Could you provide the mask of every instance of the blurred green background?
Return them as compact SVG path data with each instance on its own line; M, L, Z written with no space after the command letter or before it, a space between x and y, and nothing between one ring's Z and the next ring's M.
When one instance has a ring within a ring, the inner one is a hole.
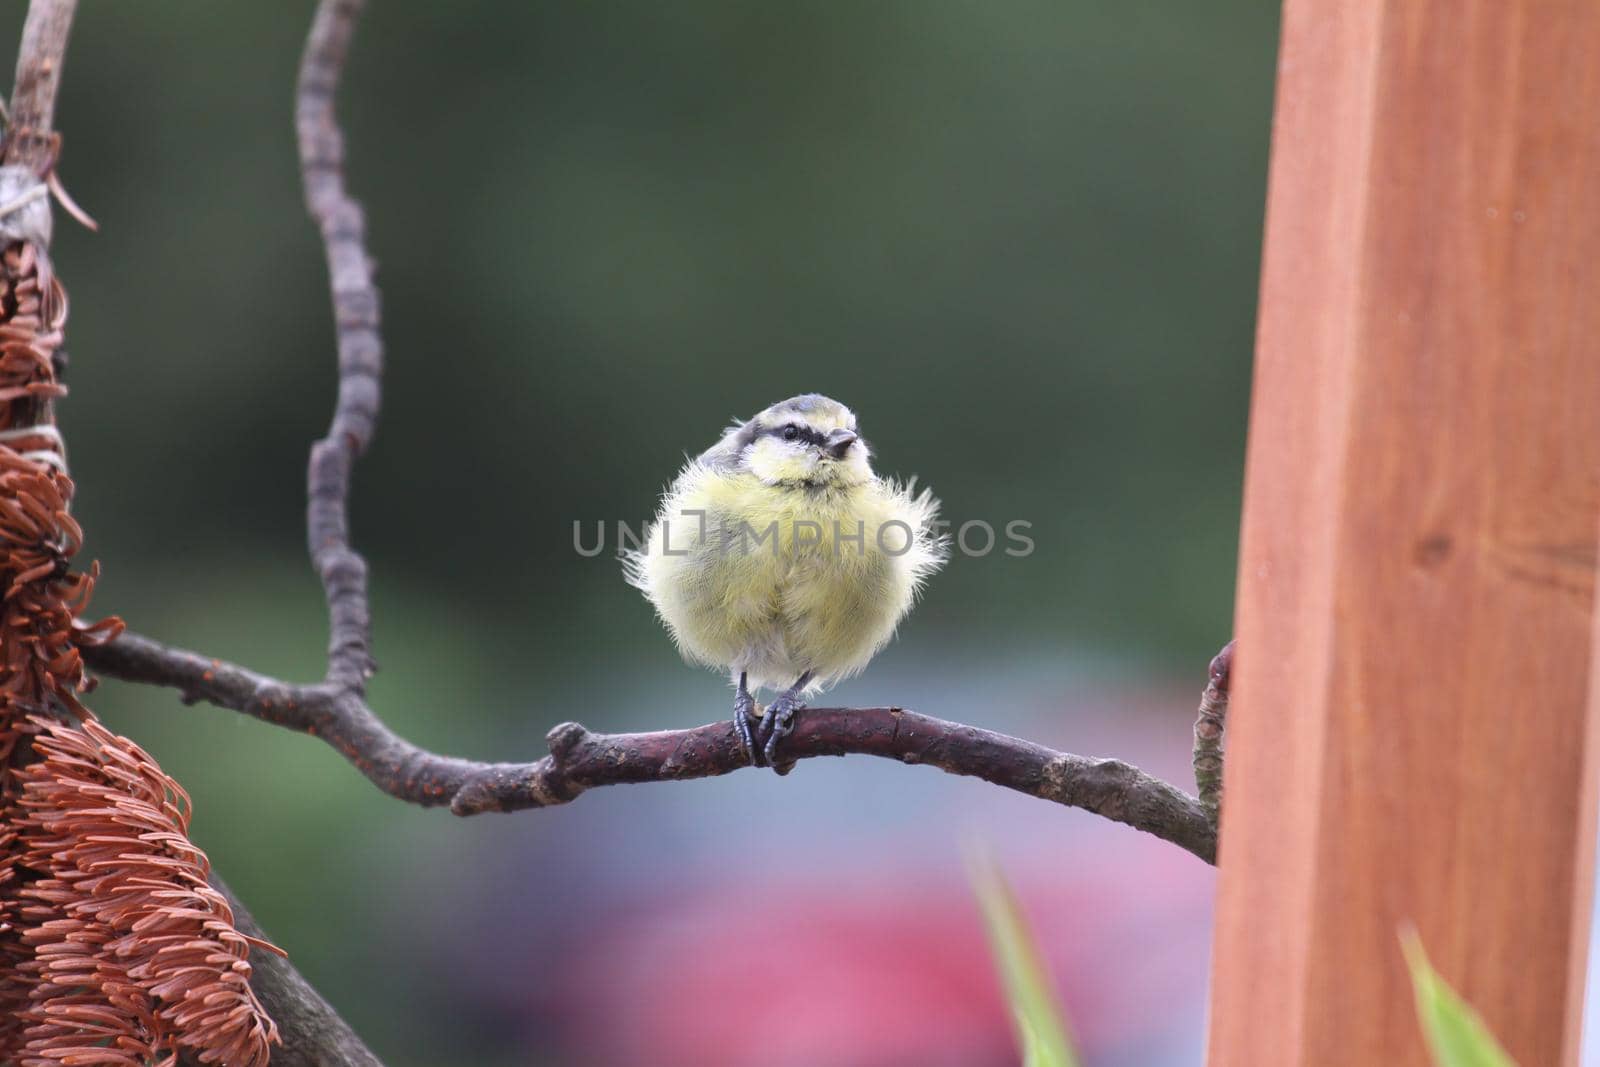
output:
M662 484L730 419L802 390L824 391L854 406L886 472L922 476L954 520L1031 521L1034 555L954 560L871 672L837 692L840 702L900 701L935 714L1075 741L1073 720L1049 716L1072 692L1178 692L1157 731L1181 775L1192 692L1229 625L1276 31L1276 5L1256 2L1103 4L1083 0L449 4L374 0L360 27L341 102L353 191L366 205L384 299L388 368L382 429L355 482L354 535L373 566L380 713L417 742L470 757L533 758L549 725L573 717L595 727L688 725L723 714L729 696L717 677L685 668L613 561L574 553L572 523L645 519ZM305 448L327 423L335 367L322 252L300 202L291 91L310 4L97 3L80 9L60 102L64 183L103 226L94 235L59 217L55 259L73 298L65 425L88 549L106 568L95 610L122 613L136 630L301 680L320 674L325 622L301 531ZM586 869L571 885L684 879L685 856L654 853L635 819L670 818L685 849L756 848L765 836L827 843L854 834L886 869L929 847L958 871L955 846L891 842L858 813L846 835L819 814L841 789L914 790L955 812L985 802L972 784L867 761L788 780L608 791L565 810L462 822L386 800L324 746L212 708L183 708L168 694L107 682L92 702L111 723L147 745L197 798L196 838L297 962L394 1065L566 1063L537 1012L486 1004L452 952L510 929L559 926L541 881L552 869ZM774 814L727 818L723 801ZM1044 827L1088 820L1051 810ZM6 5L12 41L23 4Z

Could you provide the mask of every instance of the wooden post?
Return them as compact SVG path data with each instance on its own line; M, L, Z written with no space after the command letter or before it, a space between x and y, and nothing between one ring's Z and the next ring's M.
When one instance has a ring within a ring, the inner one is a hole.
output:
M1600 4L1593 0L1287 0L1284 11L1239 577L1236 668L1223 820L1210 1047L1212 1067L1427 1064L1395 931L1411 920L1443 975L1473 1003L1523 1067L1576 1063L1595 839L1595 699L1590 695L1597 531L1600 527Z

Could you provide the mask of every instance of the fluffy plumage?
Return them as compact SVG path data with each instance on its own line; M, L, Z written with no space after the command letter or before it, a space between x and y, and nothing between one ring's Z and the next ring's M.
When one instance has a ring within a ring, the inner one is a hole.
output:
M868 446L858 435L855 415L844 405L814 393L788 399L728 428L719 442L686 466L668 488L640 550L624 553L627 579L645 593L688 661L749 676L750 688L783 689L811 671L807 692L860 672L889 639L913 603L923 581L943 563L946 546L933 530L939 504L929 493L873 474Z

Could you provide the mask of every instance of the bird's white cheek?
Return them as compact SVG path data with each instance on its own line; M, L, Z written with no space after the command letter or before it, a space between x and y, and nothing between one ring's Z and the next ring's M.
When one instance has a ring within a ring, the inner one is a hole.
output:
M786 448L773 441L764 441L752 450L749 459L750 471L763 480L771 482L809 479L815 471L818 459L808 451Z

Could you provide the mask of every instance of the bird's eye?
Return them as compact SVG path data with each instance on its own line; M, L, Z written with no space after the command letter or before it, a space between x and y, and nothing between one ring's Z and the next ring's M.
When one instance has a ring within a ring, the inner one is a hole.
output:
M798 437L800 432L798 427L792 423L783 428L783 438L787 441L793 441Z

